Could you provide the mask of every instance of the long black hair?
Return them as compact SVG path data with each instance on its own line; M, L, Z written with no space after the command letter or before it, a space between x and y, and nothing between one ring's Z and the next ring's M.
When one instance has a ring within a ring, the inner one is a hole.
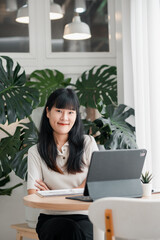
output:
M71 130L70 130L68 139L69 145L69 156L65 167L68 173L74 174L78 172L82 172L82 168L84 164L82 157L84 149L84 138L83 127L80 115L79 108L79 103L78 98L76 94L72 89L66 88L61 88L56 90L49 96L43 112L40 125L39 140L38 147L38 151L40 155L50 169L54 170L54 171L62 173L62 172L58 167L56 162L57 152L57 147L53 135L53 130L49 122L49 120L46 114L46 107L50 111L53 106L60 109L71 109L76 111L76 119L74 124Z

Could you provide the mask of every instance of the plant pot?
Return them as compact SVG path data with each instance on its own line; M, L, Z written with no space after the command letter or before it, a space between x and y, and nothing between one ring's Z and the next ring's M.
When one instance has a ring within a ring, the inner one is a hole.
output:
M151 196L152 192L152 184L150 183L143 183L142 185L143 193L143 197L146 197Z
M106 150L104 146L105 145L102 145L98 144L98 147L100 151L105 151Z
M38 217L40 213L40 209L32 208L25 206L24 205L25 211L25 220L30 228L36 228L37 223L38 221ZM24 182L24 195L26 196L28 194L27 191L27 184L28 183Z
M27 223L30 228L36 228L37 222L38 222L38 218L40 210L38 209L27 207L25 205L25 219Z

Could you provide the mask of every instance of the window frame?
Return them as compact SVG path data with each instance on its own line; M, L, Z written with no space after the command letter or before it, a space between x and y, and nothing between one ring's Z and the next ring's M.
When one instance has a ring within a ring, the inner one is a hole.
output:
M45 9L46 17L46 23L47 28L46 29L46 36L48 36L50 37L46 37L46 57L55 59L54 58L59 59L63 58L66 59L71 58L76 59L77 57L81 59L84 58L93 58L94 55L97 58L110 58L115 57L115 22L114 18L115 10L115 5L113 0L108 0L108 5L109 23L109 50L110 48L109 52L52 52L51 45L51 22L48 17L48 15L50 8L50 3L49 1L47 5L46 3L46 11Z

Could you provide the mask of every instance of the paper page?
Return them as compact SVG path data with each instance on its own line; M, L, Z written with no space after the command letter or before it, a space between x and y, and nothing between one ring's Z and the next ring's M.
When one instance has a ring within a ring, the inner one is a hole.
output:
M69 195L83 194L84 190L84 188L79 188L75 189L66 189L54 190L38 191L36 193L37 195L42 197L53 196Z

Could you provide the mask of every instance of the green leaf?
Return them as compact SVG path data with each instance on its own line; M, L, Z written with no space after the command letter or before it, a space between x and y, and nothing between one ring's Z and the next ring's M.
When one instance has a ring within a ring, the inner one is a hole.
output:
M5 56L1 56L0 59L0 114L0 123L5 124L8 119L8 124L15 122L17 118L19 120L23 119L31 114L33 109L34 108L38 105L39 97L38 90L31 87L26 86L26 78L25 71L21 68L19 64L15 62L10 58Z
M10 182L10 178L8 174L8 172L5 172L0 163L0 187L4 187L2 188L0 188L0 195L8 195L10 196L12 192L12 190L22 185L22 183L20 183L12 187L8 188L4 188L5 185L9 182Z
M1 176L0 179L0 187L1 187L8 183L9 181L10 183L10 179L9 175L7 176Z
M14 189L22 185L22 183L20 183L12 187L8 188L0 189L0 195L6 195L10 196L12 193L13 189Z
M10 136L2 139L0 143L0 149L2 150L0 153L0 162L2 166L7 168L7 166L10 171L12 170L14 171L16 175L23 179L26 179L27 175L27 153L29 148L33 145L37 143L38 139L37 129L36 128L33 122L28 122L30 123L27 123L17 127L15 132L13 136Z
M1 151L0 152L0 173L1 173L0 177L5 176L3 175L7 176L12 170L10 166L9 161L8 162L9 157L11 158L15 155L17 151L20 146L19 136L19 132L17 128L17 132L16 130L15 135L16 137L11 136L9 137L3 138L0 143L0 147ZM14 145L15 147L12 146Z
M102 117L97 119L93 122L96 126L97 128L96 133L93 129L93 134L96 134L95 140L101 144L103 144L106 149L132 149L137 148L135 133L135 127L130 124L126 121L128 117L133 116L134 116L134 110L123 104L120 104L120 105L116 107L113 105L109 105L107 106L102 104L102 101L100 101L100 106Z
M75 90L79 98L80 104L86 107L96 108L96 104L101 98L106 105L113 103L112 104L116 105L117 101L117 77L116 66L103 65L99 67L94 67L88 71L85 71L77 81L75 85Z
M101 15L104 15L104 9L106 8L107 2L109 0L103 0L97 9L97 13Z
M45 104L49 95L55 90L59 88L64 88L70 85L71 78L67 78L67 79L64 78L64 74L57 70L43 69L45 70L37 70L32 73L31 73L30 77L31 81L26 84L29 86L31 86L38 89L40 94L40 100L39 107L43 107Z
M143 182L144 184L148 183L152 180L153 176L150 172L149 174L149 171L147 171L143 174L142 172L141 177L142 184Z

